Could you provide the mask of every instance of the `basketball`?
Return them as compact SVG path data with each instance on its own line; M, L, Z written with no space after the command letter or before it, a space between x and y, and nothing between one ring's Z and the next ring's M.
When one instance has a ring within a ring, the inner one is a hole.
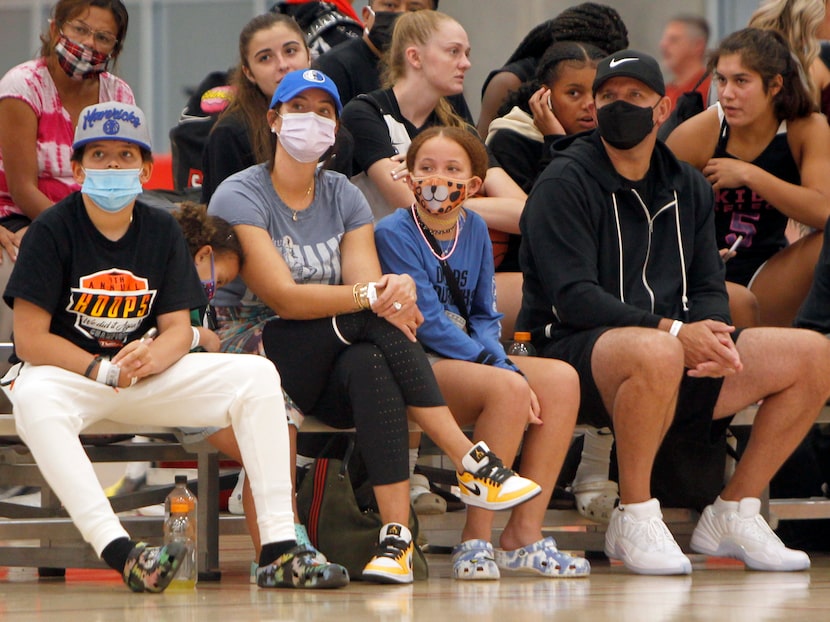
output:
M492 229L488 229L493 251L494 267L498 268L505 256L508 250L509 240L509 234L502 231Z

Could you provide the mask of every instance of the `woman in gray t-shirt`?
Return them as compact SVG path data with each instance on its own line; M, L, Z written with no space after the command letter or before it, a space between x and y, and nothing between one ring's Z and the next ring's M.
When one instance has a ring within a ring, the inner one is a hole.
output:
M417 307L415 282L408 275L382 274L375 248L371 212L360 192L338 173L317 169L317 160L333 142L341 106L334 83L320 71L308 70L286 74L273 97L267 120L278 139L273 160L233 175L221 184L210 202L209 211L233 224L245 254L240 281L218 293L215 299L224 349L266 354L279 368L285 392L299 409L337 427L354 427L383 521L378 548L363 570L363 578L380 582L411 583L413 546L409 529L408 417L415 421L454 462L465 502L489 509L509 508L538 494L540 487L506 469L482 442L474 446L460 430L443 399L425 355L415 340L415 330L424 321Z

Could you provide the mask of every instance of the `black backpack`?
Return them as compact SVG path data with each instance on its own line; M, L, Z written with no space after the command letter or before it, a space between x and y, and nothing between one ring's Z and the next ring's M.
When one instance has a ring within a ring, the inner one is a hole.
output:
M338 44L353 38L360 38L363 33L363 26L352 18L340 13L334 5L321 0L314 0L300 4L290 3L281 1L272 6L271 11L292 16L305 33L306 42L311 52L312 59L327 51Z
M690 92L685 92L679 96L675 106L666 122L658 129L658 138L664 142L675 128L688 119L705 110L706 106L703 97L697 90L710 74L706 71Z
M221 105L209 108L207 113L203 108L203 98L210 99L211 91L219 94L228 93L228 72L218 71L208 74L190 94L187 104L181 114L177 124L168 132L170 137L174 186L176 192L197 201L200 195L203 175L202 166L203 151L209 134L222 108ZM231 101L229 96L225 105ZM221 100L221 96L214 99Z

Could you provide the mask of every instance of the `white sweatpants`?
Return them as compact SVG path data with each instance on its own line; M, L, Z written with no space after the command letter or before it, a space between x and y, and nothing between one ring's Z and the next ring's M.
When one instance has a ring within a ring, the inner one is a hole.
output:
M98 556L112 540L129 536L110 506L77 436L88 426L101 419L130 423L169 426L233 426L256 503L261 542L268 543L295 539L292 507L288 432L279 376L273 364L265 357L231 354L195 353L186 355L163 373L143 379L132 387L117 390L58 367L24 364L8 395L13 402L17 433L26 442L46 481L61 501L85 540L91 544Z

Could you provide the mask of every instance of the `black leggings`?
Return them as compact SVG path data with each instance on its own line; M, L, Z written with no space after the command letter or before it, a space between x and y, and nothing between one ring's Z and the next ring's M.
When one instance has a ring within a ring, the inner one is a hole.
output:
M409 341L401 331L369 311L316 320L271 320L263 329L262 341L266 355L278 368L284 389L303 411L334 427L355 427L357 442L365 461L370 480L375 486L408 480L408 428L406 406L433 407L445 404L429 363L420 345Z

